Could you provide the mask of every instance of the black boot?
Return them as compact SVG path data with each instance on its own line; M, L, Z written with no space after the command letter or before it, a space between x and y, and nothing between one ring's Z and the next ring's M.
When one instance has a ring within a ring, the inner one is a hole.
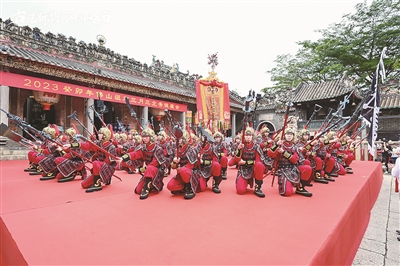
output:
M195 194L192 189L190 182L185 184L186 191L184 197L186 199L191 199L195 197Z
M321 177L321 173L319 171L315 173L314 182L326 184L330 183L328 181Z
M311 187L313 187L313 183L312 185L311 180L307 181L304 183L304 186Z
M220 177L215 177L214 175L213 180L212 191L217 194L221 193L221 191L219 187L220 181L221 183Z
M30 172L29 171L29 175L42 175L43 174L43 170L42 169L39 165L36 167L36 171Z
M326 173L325 172L324 179L331 182L335 182L335 181L332 177L331 179L331 174L327 173Z
M222 168L221 170L221 174L222 180L227 180L227 168Z
M265 196L265 194L263 193L261 189L263 182L263 180L255 180L256 185L255 183L254 194L257 195L259 197L264 198Z
M95 192L93 191L98 191L102 190L102 188L100 176L94 176L94 184L85 191L86 193Z
M338 177L338 174L336 173L330 173L330 175L329 173L330 177Z
M296 189L295 193L298 194L308 197L311 197L312 195L312 193L308 192L304 187L304 185L305 181L303 180L302 179Z
M56 175L50 172L51 173L43 173L41 178L39 179L42 181L54 179L56 176Z
M349 174L353 174L353 172L351 168L349 167L345 167L346 173Z
M70 175L69 176L58 179L58 181L56 182L61 183L68 182L74 180L77 174L76 172L74 173L73 173Z
M36 172L37 167L38 166L32 163L30 163L28 168L24 169L24 172Z
M152 179L150 178L145 178L144 184L139 198L142 200L148 198L149 194L151 190Z

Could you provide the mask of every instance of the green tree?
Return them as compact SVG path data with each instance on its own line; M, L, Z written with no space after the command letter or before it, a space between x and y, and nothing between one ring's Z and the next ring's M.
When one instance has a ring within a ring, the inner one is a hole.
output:
M275 61L276 67L268 71L274 84L272 87L263 90L267 95L296 86L301 82L319 82L332 80L340 78L346 70L348 77L354 78L357 86L368 86L372 79L373 74L379 61L380 55L384 47L387 47L386 57L384 60L387 78L400 79L400 0L380 0L372 2L370 6L365 2L356 5L354 14L343 15L341 22L330 25L327 29L317 30L323 36L318 40L314 42L308 40L298 42L300 48L295 56L287 55L279 55Z

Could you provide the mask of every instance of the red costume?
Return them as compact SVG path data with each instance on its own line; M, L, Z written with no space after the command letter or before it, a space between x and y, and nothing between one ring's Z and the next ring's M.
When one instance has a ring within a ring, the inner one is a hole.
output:
M299 152L294 143L293 144L294 131L290 128L285 130L284 141L281 140L269 150L268 154L277 161L277 168L276 173L278 176L278 181L279 191L280 195L285 196L289 196L293 194L293 187L297 187L295 193L305 196L310 197L313 195L304 188L308 180L310 180L312 174L312 170L311 166L303 164L304 165L297 165L300 159Z
M260 148L258 144L253 141L254 135L254 129L249 127L245 131L245 143L238 146L238 152L235 156L235 160L238 164L239 167L236 180L236 188L237 194L241 195L246 193L247 186L253 187L253 182L255 182L254 194L260 197L265 197L265 195L261 189L263 183L265 167L263 160L265 160L263 153Z

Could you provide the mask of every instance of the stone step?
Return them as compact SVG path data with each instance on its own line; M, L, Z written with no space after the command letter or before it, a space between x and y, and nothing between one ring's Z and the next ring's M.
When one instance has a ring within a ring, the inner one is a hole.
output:
M28 158L28 156L26 155L0 155L0 161L4 161L17 160L27 160Z
M28 152L31 151L25 148L10 148L6 146L0 146L0 159L1 161L12 160L24 160L28 158Z

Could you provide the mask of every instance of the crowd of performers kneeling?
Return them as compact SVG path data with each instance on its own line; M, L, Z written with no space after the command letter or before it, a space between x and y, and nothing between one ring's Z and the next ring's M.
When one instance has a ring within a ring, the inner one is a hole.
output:
M198 136L185 130L177 143L173 135L168 136L164 130L156 133L149 127L136 134L115 133L108 127L102 127L90 138L81 137L74 126L59 134L57 125L50 125L42 130L54 140L50 141L44 140L42 145L32 145L32 150L28 153L29 167L23 171L39 176L41 181L55 179L60 183L74 180L77 175L83 179L81 184L86 192L101 191L104 185L110 185L116 171L126 171L131 174L138 174L142 176L134 191L142 199L146 199L151 192L160 192L164 186L164 179L174 172L173 177L168 180L166 187L173 194L182 194L185 199L193 199L197 193L205 190L210 181L213 193L221 193L220 183L227 178L228 168L238 168L235 182L237 194L245 194L249 185L257 197L266 197L262 191L263 179L269 175L277 176L279 195L286 196L297 194L308 197L313 196L305 187L312 187L314 182L325 184L332 182L340 175L353 174L350 165L354 158L355 141L346 136L338 138L333 130L316 139L310 138L310 132L304 129L296 132L291 128L285 128L282 139L272 136L266 126L256 133L250 126L244 130L244 138L239 133L228 145L224 140L223 134L219 132L212 133L208 128L204 130L216 141L209 141L205 135Z

